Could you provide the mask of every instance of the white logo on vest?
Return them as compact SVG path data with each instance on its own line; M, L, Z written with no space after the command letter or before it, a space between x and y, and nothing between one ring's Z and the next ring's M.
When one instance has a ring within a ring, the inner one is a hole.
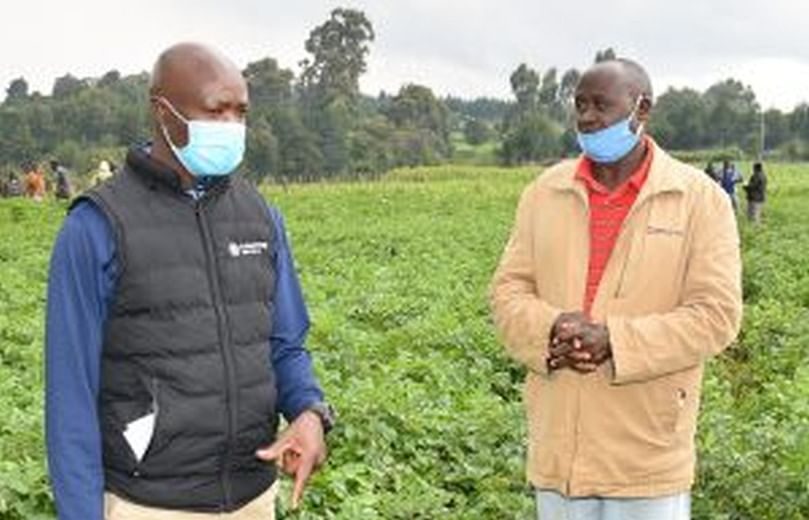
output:
M249 256L263 254L268 250L268 246L267 242L261 241L249 242L242 243L230 242L228 245L228 251L231 257Z

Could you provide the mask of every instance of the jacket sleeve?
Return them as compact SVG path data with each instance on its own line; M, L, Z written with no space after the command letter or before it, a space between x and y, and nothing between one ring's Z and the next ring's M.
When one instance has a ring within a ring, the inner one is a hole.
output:
M706 188L703 197L696 205L692 227L693 239L680 304L669 312L635 317L607 316L607 322L613 353L614 383L621 384L648 380L692 367L719 353L734 340L740 329L742 309L741 272L740 248L736 221L729 201L720 190Z
M510 356L531 370L540 373L547 374L546 360L548 353L548 344L552 326L561 311L544 301L537 292L535 276L535 264L533 252L533 214L536 202L535 195L536 185L532 184L523 192L518 207L512 232L492 281L490 289L490 300L495 326Z

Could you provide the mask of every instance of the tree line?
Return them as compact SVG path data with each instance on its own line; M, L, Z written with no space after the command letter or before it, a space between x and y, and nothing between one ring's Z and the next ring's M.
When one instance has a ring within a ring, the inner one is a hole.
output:
M581 73L573 67L561 73L555 66L541 73L523 62L510 75L513 100L482 98L467 100L452 96L441 98L425 85L405 84L394 94L365 95L359 91L359 79L366 70L368 56L375 37L373 25L361 10L338 8L310 32L305 44L307 55L297 75L270 57L248 64L243 71L250 91L251 109L248 119L248 143L244 169L251 178L305 179L350 175L375 175L394 167L441 163L452 160L455 144L464 141L472 146L494 141L498 160L506 165L537 162L577 153L572 114L572 95ZM50 96L30 91L24 77L13 80L6 90L6 98L0 107L0 168L18 170L39 161L55 159L79 172L90 172L101 159L121 161L126 146L149 138L148 73L123 76L113 69L101 77L81 79L68 74L56 79ZM788 113L773 109L762 113L753 90L730 78L701 92L691 89L669 89L659 97L649 130L663 146L673 150L734 149L755 155L763 148L789 158L809 158L809 105L803 104ZM597 52L596 61L616 57L612 48Z

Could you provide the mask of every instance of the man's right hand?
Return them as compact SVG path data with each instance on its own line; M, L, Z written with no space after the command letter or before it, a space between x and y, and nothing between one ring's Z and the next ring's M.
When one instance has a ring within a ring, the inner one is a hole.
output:
M561 313L553 325L549 345L549 356L547 362L548 370L552 371L567 367L582 373L588 373L597 369L599 365L611 357L611 351L608 331L605 325L591 322L582 312Z
M256 456L262 460L277 463L281 470L294 477L292 500L292 508L297 509L306 486L313 472L323 464L327 456L327 447L325 443L323 427L320 417L310 411L304 411L282 432L271 446L257 451Z
M580 363L589 363L591 355L586 349L584 349L580 338L589 320L581 311L561 313L556 319L552 328L548 347L549 355L547 363L550 371L568 367L576 369Z

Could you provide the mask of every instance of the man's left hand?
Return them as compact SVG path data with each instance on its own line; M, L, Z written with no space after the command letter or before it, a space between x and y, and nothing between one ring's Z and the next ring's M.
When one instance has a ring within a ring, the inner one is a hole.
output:
M585 372L593 371L612 356L608 328L603 324L589 322L581 328L578 338L584 348L590 355L590 359L586 361L575 363L574 368L580 371Z
M562 368L568 366L579 372L586 373L591 372L612 356L608 330L606 325L591 322L578 313L570 314L568 321L564 319L554 331L550 350L552 367Z
M265 461L275 461L284 473L295 477L292 496L292 508L297 509L304 489L311 475L325 460L327 456L327 448L325 443L323 426L320 417L312 411L304 411L283 431L272 445L256 452L256 456Z

